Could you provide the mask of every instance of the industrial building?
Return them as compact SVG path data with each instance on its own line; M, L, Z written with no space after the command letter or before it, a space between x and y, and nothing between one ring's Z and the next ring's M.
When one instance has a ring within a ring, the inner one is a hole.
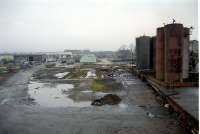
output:
M192 52L198 54L198 48L199 44L197 40L191 40L190 43L189 48L190 52Z
M156 65L155 64L156 72L156 79L171 83L172 82L179 81L183 81L183 80L188 78L189 64L189 34L190 30L189 28L185 28L182 24L172 23L174 24L169 24L164 26L164 27L157 28L156 45L156 58L155 56L156 62L155 61Z
M189 66L189 72L192 73L198 73L199 71L199 67L198 66L200 65L198 64L199 62L198 46L198 41L196 40L192 40L191 42L190 40L189 53L190 53L189 60L190 61Z
M153 69L153 62L154 62L153 58L154 54L153 55L154 51L153 51L154 49L155 37L151 38L150 36L143 36L136 38L136 65L138 70Z
M80 63L85 64L89 64L96 63L97 59L96 61L96 56L93 54L86 54L82 56L80 60Z
M47 53L46 54L46 61L49 62L57 62L69 64L73 64L74 62L74 61L73 57L72 52L49 52Z
M45 62L46 58L45 60L45 55L43 54L15 54L14 57L14 62L17 64L22 64L26 62L30 63L31 64L40 63Z
M0 65L3 64L10 63L8 62L13 62L14 60L14 59L13 55L5 54L0 54Z

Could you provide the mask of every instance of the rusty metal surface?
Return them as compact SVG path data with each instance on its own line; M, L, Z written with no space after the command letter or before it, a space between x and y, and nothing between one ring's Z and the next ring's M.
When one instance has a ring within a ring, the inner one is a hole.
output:
M156 79L160 80L164 80L166 82L170 82L181 81L186 78L188 78L189 55L189 50L188 52L189 46L189 29L182 26L184 25L180 24L174 23L176 24L170 24L166 25L163 27L157 28L156 43Z
M182 63L182 51L183 37L184 39L183 32L183 25L181 24L169 24L164 27L165 36L164 34L165 50L165 82L175 81L179 81L181 79L181 75L182 69L181 71Z
M155 64L156 74L156 78L159 80L164 80L164 28L162 27L157 29L156 44L156 55L155 53L156 59L155 57L156 61L155 59L156 65Z

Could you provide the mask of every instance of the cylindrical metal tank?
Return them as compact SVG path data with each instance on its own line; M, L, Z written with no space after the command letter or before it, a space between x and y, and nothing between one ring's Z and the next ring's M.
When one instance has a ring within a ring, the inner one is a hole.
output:
M154 72L155 72L156 60L156 36L152 36L154 37L151 37L151 50L150 50L151 52L150 57L151 55L150 61L151 67Z
M190 34L190 29L188 28L184 28L184 40L182 48L182 77L183 79L187 79L189 76L189 42L190 38L189 40Z
M183 25L181 24L169 24L164 27L164 31L165 49L165 53L164 57L165 65L164 69L165 71L165 82L171 82L169 83L176 81L180 81L182 78L182 49L184 38L184 34Z
M156 66L155 64L156 75L156 79L160 80L164 80L164 28L162 27L158 28L157 27L157 32L156 43L155 50L156 48L155 54L156 52L155 57L155 62Z
M148 69L152 69L151 66L151 37L149 36L143 36L136 38L136 55L137 69L141 70Z

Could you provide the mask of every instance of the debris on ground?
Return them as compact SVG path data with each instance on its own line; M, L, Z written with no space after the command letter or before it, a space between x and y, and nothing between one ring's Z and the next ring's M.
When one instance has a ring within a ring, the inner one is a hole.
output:
M119 96L111 94L108 94L103 97L99 99L94 100L91 104L92 105L98 106L107 105L105 104L110 105L115 105L120 103L121 99Z
M80 79L81 77L81 79L86 77L87 73L87 70L77 69L72 69L74 70L70 71L69 76L70 79Z
M84 78L97 78L95 71L96 70L90 70L89 72L88 70L86 77Z
M57 65L54 63L48 63L44 66L46 66L46 68L51 68Z
M147 112L147 116L151 117L149 118L154 118L156 116L152 114L153 113Z
M65 76L69 74L69 72L65 72L61 73L58 73L53 76L58 77L56 78L61 79L65 77Z
M165 108L169 108L171 106L169 104L165 104L164 106Z

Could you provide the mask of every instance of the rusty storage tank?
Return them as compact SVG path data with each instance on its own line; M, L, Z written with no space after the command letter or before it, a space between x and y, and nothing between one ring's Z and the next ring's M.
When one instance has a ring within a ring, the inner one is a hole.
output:
M190 33L190 29L185 27L184 28L184 33L183 37L184 35L182 50L182 79L187 79L189 76L189 47Z
M156 48L155 55L155 65L156 75L156 79L160 80L164 80L164 28L162 27L158 28L157 27L157 32L156 43L155 50Z
M140 37L136 38L136 67L138 68L142 67L141 66L139 61L141 61L141 58L139 53L140 49L140 45L139 47L140 42L140 38L138 38Z
M164 75L165 82L169 82L170 83L176 81L180 81L182 78L182 48L184 40L184 33L183 26L184 25L175 23L173 24L169 24L164 27L164 31L165 49L165 53L164 57L165 65L164 69L165 71L165 77Z
M154 37L151 37L151 48L150 52L151 50L150 56L151 54L150 63L151 67L154 72L155 72L156 58L155 60L156 56L156 36L152 36Z
M143 36L136 38L136 61L137 65L136 63L138 69L141 70L148 69L152 69L151 60L151 37L149 36Z

